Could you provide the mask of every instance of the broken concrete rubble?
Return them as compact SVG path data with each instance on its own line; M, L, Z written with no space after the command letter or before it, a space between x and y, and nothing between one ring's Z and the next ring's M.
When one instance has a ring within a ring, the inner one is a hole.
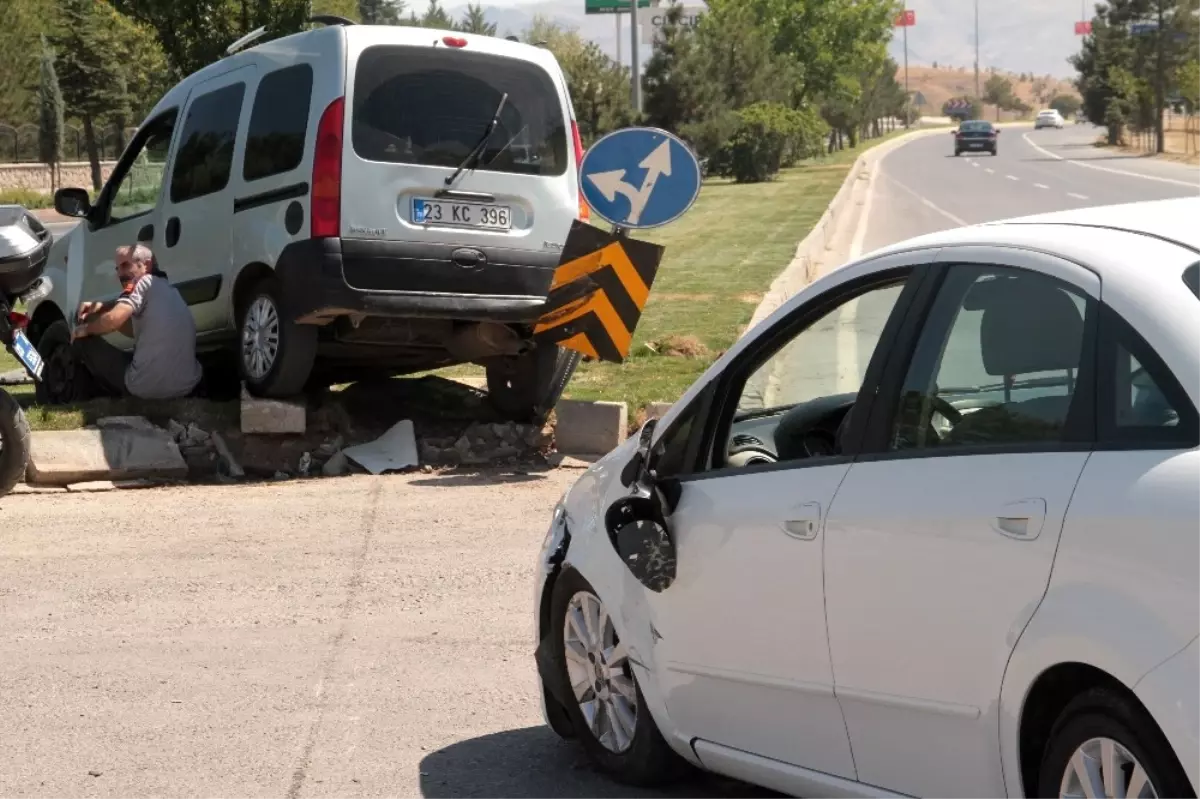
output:
M188 467L176 443L166 431L151 426L110 424L105 427L95 427L69 431L48 431L35 433L31 438L30 462L26 474L27 483L37 485L66 485L103 480L122 480L146 477L187 478Z
M241 431L245 434L303 434L306 429L306 408L303 402L293 402L253 397L243 386L240 411Z

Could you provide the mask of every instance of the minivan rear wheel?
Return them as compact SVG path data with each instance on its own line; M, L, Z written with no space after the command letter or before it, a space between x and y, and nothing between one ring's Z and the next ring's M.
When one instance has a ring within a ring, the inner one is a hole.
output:
M489 400L495 410L508 420L519 422L542 421L557 402L580 360L579 353L552 345L540 345L521 355L499 359L488 365L486 372Z
M316 326L296 324L283 310L279 282L272 276L262 279L253 286L240 304L238 323L238 361L240 374L252 394L270 397L288 397L300 393L311 374L316 355L318 332Z

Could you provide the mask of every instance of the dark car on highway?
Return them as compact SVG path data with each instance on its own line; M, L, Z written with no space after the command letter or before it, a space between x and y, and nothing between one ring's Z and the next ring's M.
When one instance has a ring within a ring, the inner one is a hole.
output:
M999 131L992 123L981 120L963 121L954 133L955 139L954 155L958 156L964 151L984 151L989 152L993 155L997 155L997 142Z

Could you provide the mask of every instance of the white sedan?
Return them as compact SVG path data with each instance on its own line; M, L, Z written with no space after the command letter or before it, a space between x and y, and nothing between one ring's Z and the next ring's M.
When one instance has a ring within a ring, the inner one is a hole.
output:
M1195 796L1200 778L1200 418L1200 198L1093 208L950 230L890 246L825 275L744 336L667 413L586 471L556 507L539 562L536 591L537 657L547 724L575 739L615 778L642 785L669 780L684 763L798 796Z

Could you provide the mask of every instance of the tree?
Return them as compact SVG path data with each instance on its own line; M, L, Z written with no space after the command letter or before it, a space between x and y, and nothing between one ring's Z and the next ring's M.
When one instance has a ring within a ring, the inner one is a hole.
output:
M1082 104L1082 100L1074 95L1060 93L1056 95L1050 100L1049 107L1055 109L1064 117L1071 117L1080 112Z
M655 47L643 73L643 106L647 123L670 131L679 131L685 124L696 121L695 116L698 107L696 78L687 71L688 64L694 61L695 34L682 24L685 7L673 1L663 16L663 23L655 35Z
M989 77L984 86L983 99L986 103L996 106L996 117L999 121L1000 111L1014 108L1017 99L1014 93L1011 80L999 74L994 74Z
M81 120L91 169L93 188L98 191L101 186L100 153L96 127L116 109L127 107L129 98L122 93L123 64L121 59L124 49L117 36L105 3L98 0L59 0L58 32L48 39L58 56L58 74L63 100L73 115Z
M0 110L0 121L15 125L36 121L38 117L37 98L40 65L38 49L30 46L46 28L45 21L53 16L54 8L53 0L5 0L4 26L0 26Z
M1188 114L1195 114L1200 108L1200 61L1192 59L1177 69L1175 81L1179 88L1179 92L1184 102Z
M116 10L154 29L176 79L192 73L220 59L229 45L238 38L261 26L267 28L268 34L261 41L273 39L300 31L305 27L309 14L309 0L193 0L185 3L178 0L111 0Z
M363 24L376 25L397 25L401 23L404 10L404 3L396 0L357 0L357 5L360 18Z
M441 6L438 0L429 0L428 5L420 21L420 25L427 28L444 29L453 30L455 27L453 21L447 13Z
M464 32L491 36L495 36L497 31L497 24L488 22L480 4L469 3L458 25L458 29Z
M538 15L521 37L527 43L544 42L560 63L567 78L568 90L575 108L581 135L586 144L614 129L627 125L631 120L629 71L612 60L595 43L582 38L577 31L560 26L545 16Z
M55 56L43 34L41 38L41 56L39 94L39 157L42 162L48 165L51 171L51 191L56 191L58 187L58 166L62 162L64 122L64 104L55 67Z

